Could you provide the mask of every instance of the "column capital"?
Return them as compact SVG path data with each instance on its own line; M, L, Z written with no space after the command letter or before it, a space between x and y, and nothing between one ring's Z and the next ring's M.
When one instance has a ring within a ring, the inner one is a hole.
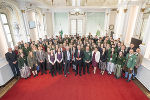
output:
M22 13L25 13L25 10L21 10Z

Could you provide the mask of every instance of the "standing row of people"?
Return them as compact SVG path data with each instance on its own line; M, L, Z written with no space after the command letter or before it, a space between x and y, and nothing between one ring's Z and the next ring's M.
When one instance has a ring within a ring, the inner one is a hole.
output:
M81 77L82 75L82 70L84 75L86 72L90 75L90 66L92 65L93 69L93 73L96 74L98 67L100 70L100 72L103 76L106 70L110 76L113 72L117 79L121 77L128 78L128 82L131 80L132 74L134 79L137 73L137 69L141 64L142 60L142 56L140 53L140 49L134 47L134 44L131 44L130 47L126 48L126 46L120 40L120 39L115 40L111 37L106 36L104 37L96 37L98 36L93 37L90 33L87 37L83 36L82 37L78 35L76 36L64 36L64 38L56 36L56 38L51 37L53 38L48 39L47 36L43 41L41 38L37 41L36 42L31 40L27 43L23 43L23 41L19 42L17 47L16 45L14 50L13 51L10 47L6 54L6 58L9 63L11 67L15 77L21 75L21 77L26 78L30 77L30 70L34 76L34 77L38 76L39 67L40 67L41 75L46 74L49 69L49 73L53 76L59 74L63 74L63 71L66 78L68 74L70 74L69 70L71 67L74 72L75 70L75 76L79 74ZM125 72L125 76L123 76L123 72Z

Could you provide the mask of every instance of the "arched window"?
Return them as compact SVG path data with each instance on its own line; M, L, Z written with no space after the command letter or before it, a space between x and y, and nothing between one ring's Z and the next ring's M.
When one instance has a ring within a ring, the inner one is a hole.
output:
M14 44L13 46L13 42L10 29L8 20L6 14L2 13L0 13L0 19L2 23L2 27L3 27L6 38L8 46L12 48L13 48Z

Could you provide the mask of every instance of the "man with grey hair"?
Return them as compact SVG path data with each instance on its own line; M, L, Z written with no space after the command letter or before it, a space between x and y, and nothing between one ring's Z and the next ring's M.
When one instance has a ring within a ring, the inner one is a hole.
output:
M16 77L20 75L19 67L18 69L17 56L16 54L13 50L12 52L12 48L8 48L8 51L5 55L6 59L8 62L11 68L15 78L18 78Z
M64 51L63 52L64 55L63 56L64 70L64 76L67 77L67 73L70 74L69 71L70 64L72 56L71 58L71 51L69 50L69 46L66 46L66 50Z
M78 66L79 68L79 74L81 77L82 65L83 56L84 56L82 49L81 51L81 48L79 44L77 47L77 49L75 53L76 66L76 70L75 77L78 73Z

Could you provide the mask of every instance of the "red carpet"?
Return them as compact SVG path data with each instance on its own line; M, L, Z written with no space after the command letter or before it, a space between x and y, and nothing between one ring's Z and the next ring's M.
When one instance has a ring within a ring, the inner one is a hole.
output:
M20 79L18 83L9 90L0 100L149 100L136 85L132 82L128 83L123 79L115 79L113 75L107 75L106 72L103 76L99 74L98 70L96 75L92 74L94 73L88 75L88 74L80 76L75 76L73 72L66 78L62 75L56 75L58 76L51 78L53 77L49 74L41 76L41 75L35 78L32 77L26 80L24 79Z

